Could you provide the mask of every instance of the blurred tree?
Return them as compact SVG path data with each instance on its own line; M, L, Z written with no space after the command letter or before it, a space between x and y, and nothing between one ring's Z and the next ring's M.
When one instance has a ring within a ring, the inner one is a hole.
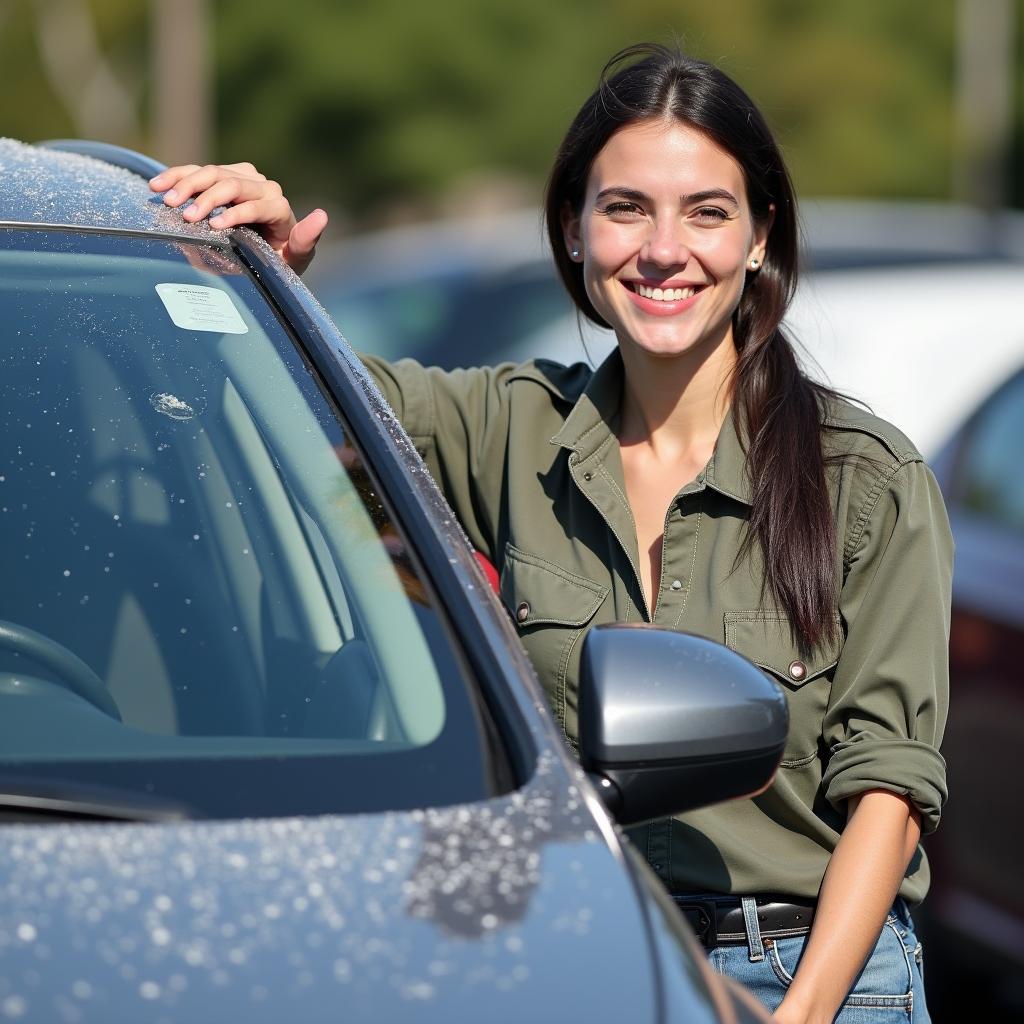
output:
M401 0L348 0L328 6L294 1L273 39L262 28L276 6L273 0L253 0L241 25L228 4L218 4L219 152L227 160L246 152L295 190L345 203L359 221L375 218L395 195L428 205L469 172L512 169L532 181L535 194L569 118L595 83L600 66L618 47L645 37L680 41L689 51L719 63L749 89L780 133L803 193L945 197L950 183L954 0L935 0L925 7L874 0L777 0L753 4L746 0L722 0L714 6L687 0L518 0L516 4L450 0L412 6Z
M215 98L212 156L220 160L250 159L287 184L291 194L342 209L359 225L471 204L474 183L493 178L521 181L521 195L536 197L562 132L612 51L639 39L679 40L688 51L720 64L752 93L780 135L802 194L945 198L950 194L954 148L956 0L911 4L879 0L720 0L714 5L694 0L435 0L426 5L401 0L207 0ZM110 80L121 83L131 118L103 122L105 138L147 149L155 149L153 50L148 46L153 7L138 0L0 0L0 80L19 100L0 109L0 132L30 139L99 129L76 113L74 100L39 55L38 8L69 3L91 12L96 46ZM1014 150L1018 171L1024 162L1021 40L1018 36ZM1015 199L1024 203L1022 175L1010 173ZM1015 0L1018 26L1024 24L1024 0ZM199 155L159 152L175 160Z
M0 79L7 102L0 109L0 134L31 140L55 136L97 135L119 144L138 147L146 145L141 112L146 83L145 6L134 0L1 0L0 13Z

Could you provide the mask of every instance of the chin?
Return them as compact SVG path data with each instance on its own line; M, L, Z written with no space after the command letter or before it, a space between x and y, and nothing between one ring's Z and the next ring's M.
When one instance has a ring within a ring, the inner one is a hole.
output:
M622 339L625 335L627 346L654 358L671 359L685 356L702 347L700 339L675 337L667 338L636 337L628 334L617 332L620 346L623 344Z

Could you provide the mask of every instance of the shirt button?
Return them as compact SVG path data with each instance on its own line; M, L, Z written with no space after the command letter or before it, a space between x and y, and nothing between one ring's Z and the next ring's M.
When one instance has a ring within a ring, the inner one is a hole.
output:
M797 681L804 679L807 673L807 667L801 660L794 660L789 666L788 670L791 677Z
M678 579L676 579L671 582L671 589L676 591L682 589L682 582Z
M525 622L530 613L530 606L527 602L523 602L518 605L516 612L516 618L521 623Z
M592 480L593 475L589 470L583 474L584 480L588 482Z

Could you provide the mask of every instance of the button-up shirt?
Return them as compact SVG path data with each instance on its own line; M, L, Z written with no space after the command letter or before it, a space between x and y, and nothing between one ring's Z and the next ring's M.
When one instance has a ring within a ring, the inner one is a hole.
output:
M587 629L600 623L645 621L710 637L745 655L778 681L788 697L791 726L780 770L771 788L757 798L732 801L629 830L666 886L676 891L773 892L814 898L845 821L845 801L876 787L908 796L920 812L925 832L935 828L945 795L944 763L938 751L946 714L952 541L937 483L913 445L893 426L846 402L831 401L823 415L822 438L836 525L837 641L800 652L786 615L762 589L763 565L757 545L737 564L752 505L745 453L733 414L725 419L711 459L699 475L681 487L665 512L661 574L653 609L648 605L641 582L636 530L627 496L617 434L624 368L616 351L595 372L581 363L568 368L547 361L450 372L424 368L409 359L390 364L368 357L367 364L474 543L499 569L501 594L569 742L576 745L579 660ZM919 850L899 891L916 903L928 887L927 861Z

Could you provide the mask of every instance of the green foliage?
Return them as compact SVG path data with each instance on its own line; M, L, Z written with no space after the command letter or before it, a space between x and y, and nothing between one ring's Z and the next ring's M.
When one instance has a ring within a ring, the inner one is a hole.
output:
M536 198L562 133L613 51L639 39L678 40L690 52L718 63L751 92L780 136L802 194L945 198L949 193L952 167L955 0L910 3L885 0L647 0L430 0L209 0L215 87L215 159L250 159L297 194L348 212L355 222L371 223L397 208L425 212L443 201L456 210L467 194L466 179L514 175ZM30 14L32 0L7 0L0 4L0 69L8 101L0 112L0 132L31 139L73 132L73 122L41 70ZM129 89L140 115L140 138L113 140L147 147L149 5L138 0L87 0L108 62ZM1024 166L1024 80L1018 81L1016 167ZM1018 0L1018 25L1024 34L1024 0Z
M0 81L5 101L0 107L0 135L30 141L76 135L75 124L70 112L48 78L39 54L37 19L33 17L38 0L0 0ZM146 86L146 68L147 18L146 5L138 0L88 0L85 6L91 18L98 45L116 80L122 84L131 104L138 110L141 125ZM147 139L141 132L134 136L107 139L127 146L144 147Z
M278 7L274 0L255 0L240 25L232 3L218 5L219 154L227 160L246 152L297 191L345 205L358 220L371 218L397 196L430 204L471 172L516 171L528 178L536 195L562 133L611 52L640 39L678 40L691 52L719 63L750 90L780 134L801 191L819 194L944 197L949 192L951 143L953 0L933 0L928 5L894 4L885 0L779 0L757 3L723 0L714 5L687 0L519 0L515 3L443 0L421 5L402 0L321 4L293 0L273 39L263 28Z

